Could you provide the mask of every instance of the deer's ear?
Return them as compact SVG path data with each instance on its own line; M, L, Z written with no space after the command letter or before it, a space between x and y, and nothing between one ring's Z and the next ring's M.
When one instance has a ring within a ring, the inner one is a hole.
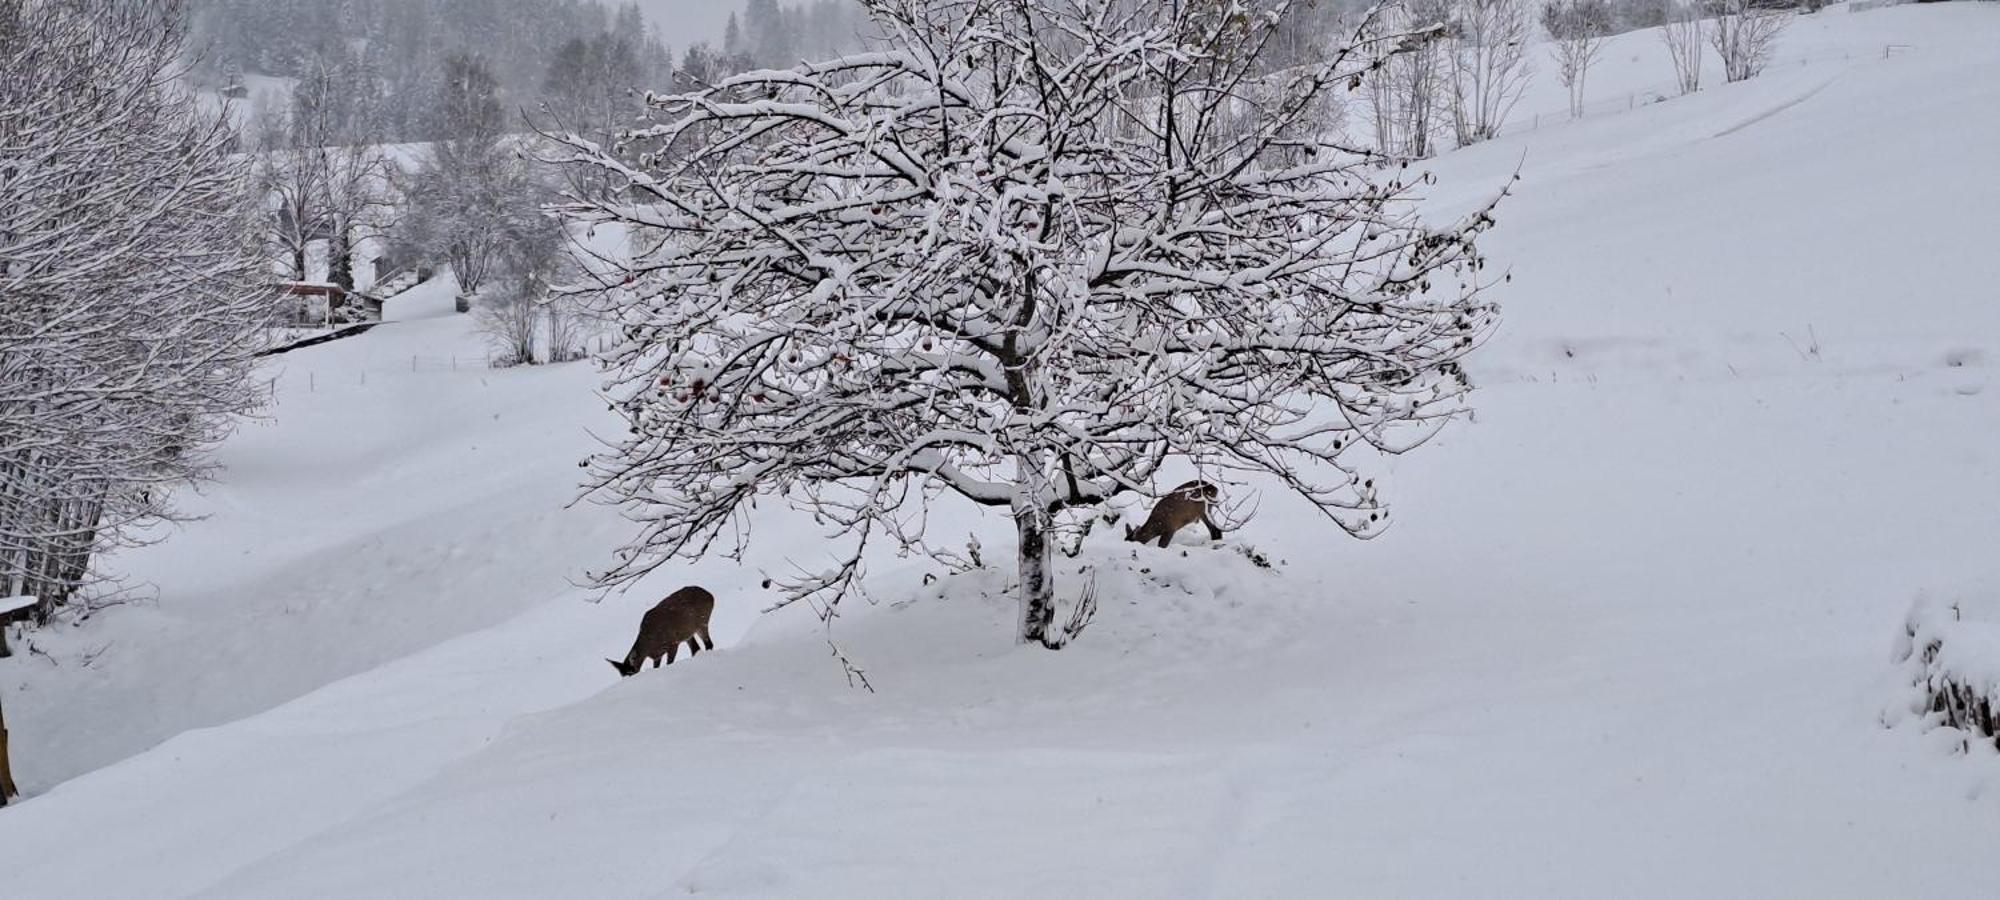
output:
M1125 539L1129 541L1134 539L1135 529L1132 525L1128 524L1125 527Z
M622 675L629 675L623 663L619 661L608 659L604 660Z

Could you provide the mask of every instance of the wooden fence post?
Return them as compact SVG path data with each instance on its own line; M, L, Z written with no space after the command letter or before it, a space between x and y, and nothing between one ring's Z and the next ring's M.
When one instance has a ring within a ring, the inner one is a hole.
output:
M6 806L9 800L19 796L19 791L13 780L8 753L8 735L4 715L4 705L0 703L0 807Z

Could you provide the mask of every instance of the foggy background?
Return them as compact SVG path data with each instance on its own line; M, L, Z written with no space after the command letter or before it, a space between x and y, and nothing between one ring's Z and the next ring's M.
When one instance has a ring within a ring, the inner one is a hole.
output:
M738 0L638 0L639 4L660 29L662 38L675 48L681 48L695 41L705 40L715 44L721 41L728 16L732 11L741 14L743 4Z

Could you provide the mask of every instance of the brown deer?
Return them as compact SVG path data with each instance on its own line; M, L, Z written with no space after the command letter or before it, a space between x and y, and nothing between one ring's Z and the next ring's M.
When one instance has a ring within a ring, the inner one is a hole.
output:
M666 664L673 663L680 644L685 641L692 657L703 649L715 649L709 634L709 621L715 602L711 592L697 586L687 586L671 594L643 615L639 634L623 662L606 659L621 675L629 677L639 671L644 661L650 659L657 669L663 656Z
M1219 499L1219 490L1213 483L1197 480L1179 485L1160 498L1146 521L1136 529L1128 525L1126 529L1126 541L1145 543L1157 540L1159 547L1168 547L1174 534L1198 520L1207 527L1211 540L1220 540L1224 534L1209 516L1210 505Z

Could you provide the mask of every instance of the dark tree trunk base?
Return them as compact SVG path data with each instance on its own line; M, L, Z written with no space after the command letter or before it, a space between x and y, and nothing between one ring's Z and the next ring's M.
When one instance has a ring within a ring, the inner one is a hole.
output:
M1963 646L1992 646L1977 642L1994 623L1979 619L1967 621L1959 602L1946 607L1934 606L1920 600L1906 621L1902 659L1909 669L1913 686L1921 693L1920 710L1935 715L1934 723L1955 728L2000 750L2000 686L1995 685L1985 658L1969 660L1975 671L1966 671ZM1954 644L1955 652L1947 658L1945 646L1968 629L1975 630L1970 644Z
M1943 641L1933 640L1919 650L1919 657L1924 667L1924 675L1917 685L1924 693L1928 711L1940 715L1940 723L1982 738L2000 748L2000 699L1953 676L1935 664Z

